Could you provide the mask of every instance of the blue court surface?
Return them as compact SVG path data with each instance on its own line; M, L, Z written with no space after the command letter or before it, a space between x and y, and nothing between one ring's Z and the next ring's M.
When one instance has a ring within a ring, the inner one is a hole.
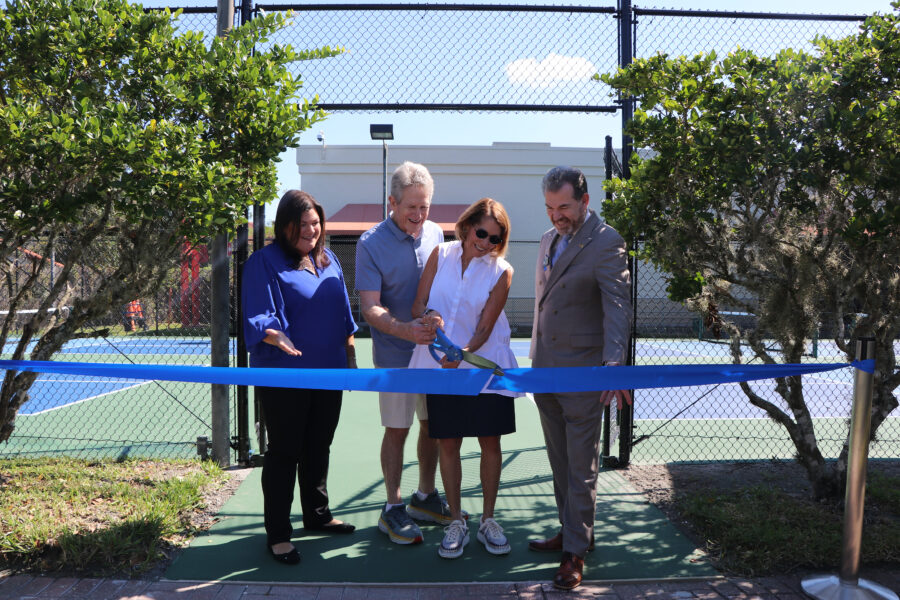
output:
M208 363L207 357L211 355L211 344L209 338L196 338L138 337L118 338L103 338L70 340L55 356L55 360L83 362L109 362L124 363L135 362L133 358L141 357L140 361L163 364ZM34 415L47 413L62 407L73 405L104 397L111 394L149 384L144 380L107 378L73 375L41 373L29 391L30 397L39 402L28 402L18 412L22 415ZM3 347L3 354L8 356L15 348L16 340L11 340ZM25 352L30 352L36 342L32 342ZM232 339L232 355L235 351L235 343Z
M72 340L66 343L58 354L99 354L142 355L209 356L211 352L211 344L208 338L169 338L163 337L141 338L110 338L80 339ZM3 348L2 354L11 354L18 340L10 340ZM236 350L236 341L231 339L230 348L232 355ZM32 341L25 352L30 352L37 342Z
M41 402L28 402L17 412L22 415L34 415L46 413L62 407L92 400L117 392L151 383L143 380L113 379L74 375L41 373L28 392L32 398L39 398Z

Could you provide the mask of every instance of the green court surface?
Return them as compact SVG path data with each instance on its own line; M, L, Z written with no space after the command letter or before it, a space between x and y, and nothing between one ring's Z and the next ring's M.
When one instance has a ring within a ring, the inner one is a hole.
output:
M358 525L357 531L349 536L304 535L297 497L295 493L295 544L303 556L300 566L290 567L275 563L267 553L263 526L260 469L255 469L219 512L220 521L207 533L197 537L170 567L164 577L175 580L211 580L397 583L550 580L558 565L559 555L534 553L527 549L527 539L552 535L558 528L550 471L543 444L537 411L530 399L520 397L516 404L517 432L503 437L504 463L496 516L511 541L512 553L500 557L491 555L476 541L474 525L481 514L477 441L466 439L463 445L463 506L472 516L471 540L461 559L443 560L436 554L443 532L439 525L423 525L424 544L403 547L392 543L376 526L384 495L379 459L382 430L374 393L351 392L345 395L341 420L332 449L329 488L334 516ZM702 554L655 508L618 473L604 469L598 484L596 551L586 557L586 577L593 580L699 577L715 576L716 572L704 562ZM408 494L417 484L417 463L408 461L403 472L403 490ZM406 459L414 462L414 439L407 440Z

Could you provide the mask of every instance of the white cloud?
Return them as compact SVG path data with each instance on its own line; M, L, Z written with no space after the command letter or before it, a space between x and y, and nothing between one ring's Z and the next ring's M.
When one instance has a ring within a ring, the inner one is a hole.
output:
M552 53L540 62L532 58L525 58L514 61L508 64L505 69L508 80L512 83L535 88L546 88L568 82L579 81L587 81L598 71L592 62L582 57L572 56L564 56Z

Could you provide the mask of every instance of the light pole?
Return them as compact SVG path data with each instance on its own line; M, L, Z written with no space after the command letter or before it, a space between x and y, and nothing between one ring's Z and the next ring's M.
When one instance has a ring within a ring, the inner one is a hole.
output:
M388 213L387 214L386 174L387 148L386 141L394 139L393 134L393 124L370 124L370 137L374 140L381 140L383 144L383 208L383 218L387 219Z

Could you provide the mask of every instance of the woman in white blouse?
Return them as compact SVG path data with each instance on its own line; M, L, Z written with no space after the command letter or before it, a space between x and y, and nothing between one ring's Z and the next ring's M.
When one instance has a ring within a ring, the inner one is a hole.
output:
M484 197L467 208L456 224L456 241L441 243L430 255L423 272L412 311L413 317L421 317L429 324L443 329L449 339L464 349L495 362L502 368L514 368L518 365L510 346L510 326L503 309L509 293L513 272L511 265L503 258L508 245L510 230L508 216L501 203ZM430 436L439 440L441 477L453 518L437 551L442 558L459 557L469 540L468 525L461 510L461 471L460 450L463 437L477 437L481 448L480 472L483 496L483 511L479 524L477 538L491 554L506 554L511 550L508 541L494 517L494 508L498 492L502 460L500 436L515 431L514 397L522 394L504 391L488 392L485 388L479 396L427 394ZM425 345L415 347L409 368L435 368L437 364ZM467 363L452 362L443 357L442 368L476 368Z

